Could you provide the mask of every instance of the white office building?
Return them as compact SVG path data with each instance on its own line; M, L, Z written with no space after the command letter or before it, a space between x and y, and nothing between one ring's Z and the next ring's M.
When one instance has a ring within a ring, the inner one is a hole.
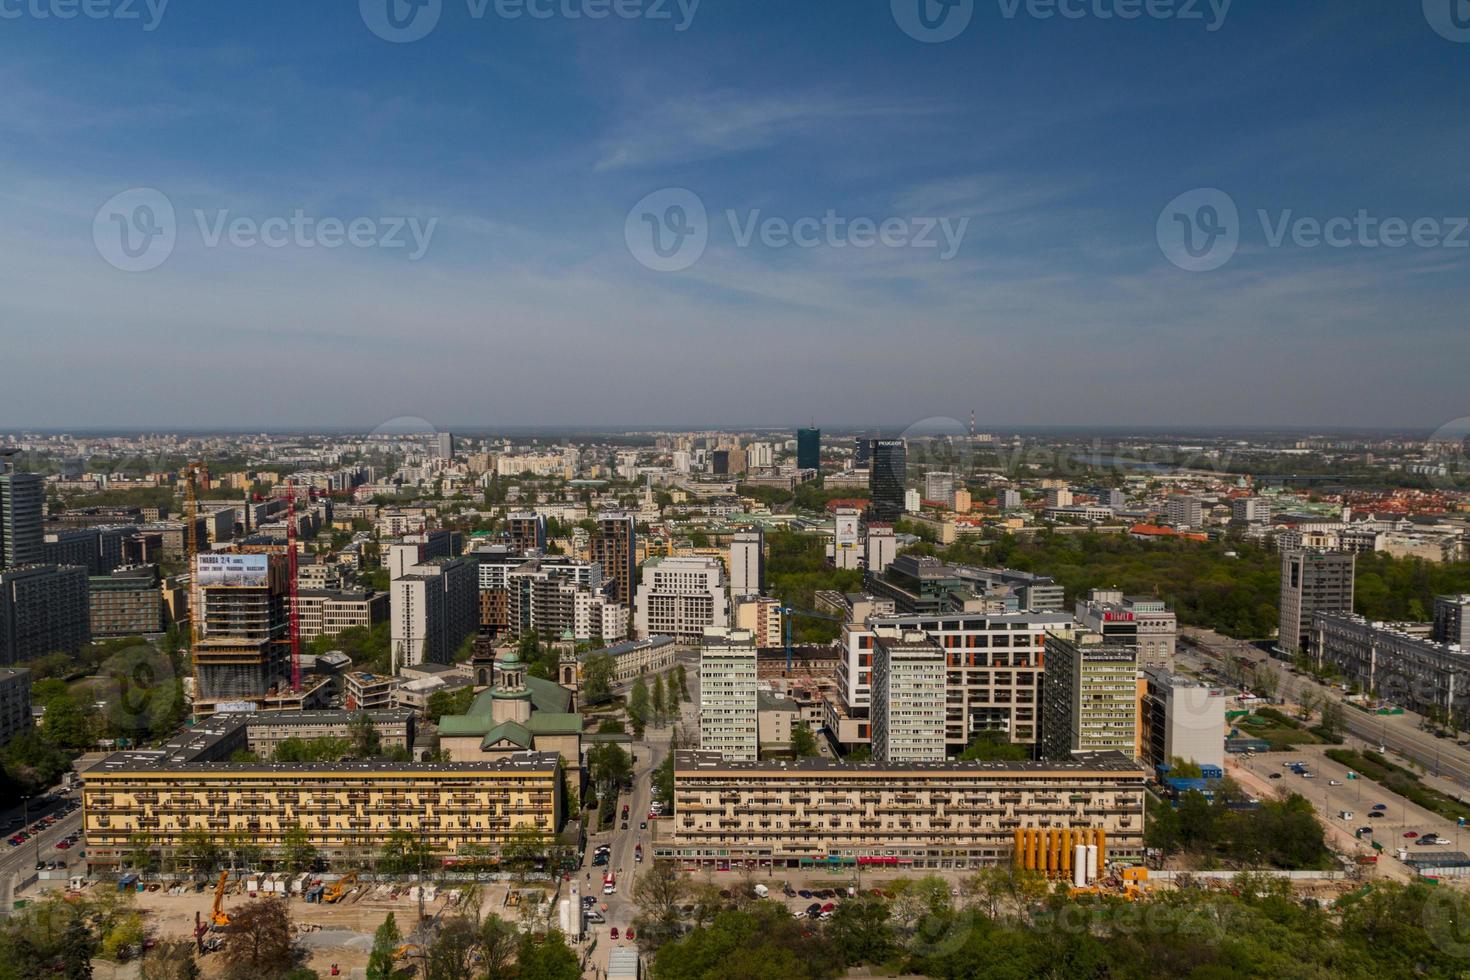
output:
M923 631L907 631L900 633L879 633L874 639L872 683L872 750L874 758L881 762L911 762L942 761L946 755L946 671L944 650Z
M701 638L706 627L729 627L730 611L723 568L718 559L703 557L652 558L644 563L635 601L635 632L639 639L655 635L665 635L688 639Z
M756 761L758 757L758 736L757 651L754 634L747 630L711 627L702 631L700 667L700 750L719 752L725 761Z

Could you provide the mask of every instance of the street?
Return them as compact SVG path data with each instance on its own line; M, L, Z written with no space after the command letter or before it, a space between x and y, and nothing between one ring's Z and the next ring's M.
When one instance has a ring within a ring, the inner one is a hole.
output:
M71 795L59 796L39 802L27 812L20 805L8 809L3 816L6 843L0 846L0 881L12 882L16 885L33 875L38 862L64 861L68 867L80 865L84 841L66 849L56 849L55 844L74 831L81 830L83 813L80 809L60 817L54 824L19 845L11 846L7 840L23 828L22 820L27 816L32 827L43 817L56 812L74 799Z

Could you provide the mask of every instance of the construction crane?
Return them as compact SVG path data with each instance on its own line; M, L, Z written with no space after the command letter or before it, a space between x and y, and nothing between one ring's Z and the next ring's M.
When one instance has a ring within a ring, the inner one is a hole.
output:
M296 495L294 481L287 481L288 514L287 521L287 541L289 588L289 635L291 666L291 688L294 693L300 693L302 689L300 647L299 602L297 578L298 574Z
M199 554L199 545L197 525L198 515L198 474L206 468L202 461L192 461L186 464L184 472L185 484L186 549L190 579L189 613L190 627L190 646L191 656L197 649L199 637L200 593L198 583L197 559Z
M211 920L214 927L225 928L230 925L230 918L223 910L222 905L229 873L228 871L221 871L215 891L211 913Z
M786 672L790 673L793 666L793 639L792 620L796 616L840 623L845 621L843 617L833 616L815 611L797 608L788 605L782 607L786 658Z

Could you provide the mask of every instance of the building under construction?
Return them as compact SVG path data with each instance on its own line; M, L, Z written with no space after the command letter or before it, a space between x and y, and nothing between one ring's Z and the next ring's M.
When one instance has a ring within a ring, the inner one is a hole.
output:
M195 687L194 715L201 717L211 715L221 707L247 703L263 709L300 709L317 705L312 691L293 692L289 611L290 572L287 554L208 552L197 555L194 568L197 609L197 634L193 654Z

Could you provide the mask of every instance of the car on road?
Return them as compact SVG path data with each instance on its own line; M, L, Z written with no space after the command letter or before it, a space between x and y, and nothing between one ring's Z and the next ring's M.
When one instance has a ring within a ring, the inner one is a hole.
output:
M621 829L625 831L629 829L629 825L626 820L621 823Z
M610 930L610 937L614 940L618 940L620 936L619 928L614 926Z
M595 923L602 923L606 921L601 912L594 908L586 911L586 918L588 922Z
M1416 845L1425 846L1431 846L1450 843L1449 841L1433 835L1426 835L1417 839Z
M1309 771L1303 771L1300 775L1304 778L1308 779L1312 779L1317 778L1315 774Z
M1380 818L1385 817L1385 813L1381 811L1370 811L1367 815L1369 819Z
M625 932L625 940L631 941L635 939L635 933L633 927L629 926Z
M648 826L646 821L642 821L640 824L640 830L647 830L647 826Z
M1278 779L1282 778L1282 774L1278 772L1273 772L1269 774L1269 779Z
M1371 810L1381 812L1387 810L1387 805L1383 803L1377 803L1372 806Z
M1416 838L1419 836L1417 832L1411 830L1409 831L1405 831L1402 836L1407 839L1411 839Z
M1329 779L1329 786L1339 786L1343 785L1341 781L1334 779Z

